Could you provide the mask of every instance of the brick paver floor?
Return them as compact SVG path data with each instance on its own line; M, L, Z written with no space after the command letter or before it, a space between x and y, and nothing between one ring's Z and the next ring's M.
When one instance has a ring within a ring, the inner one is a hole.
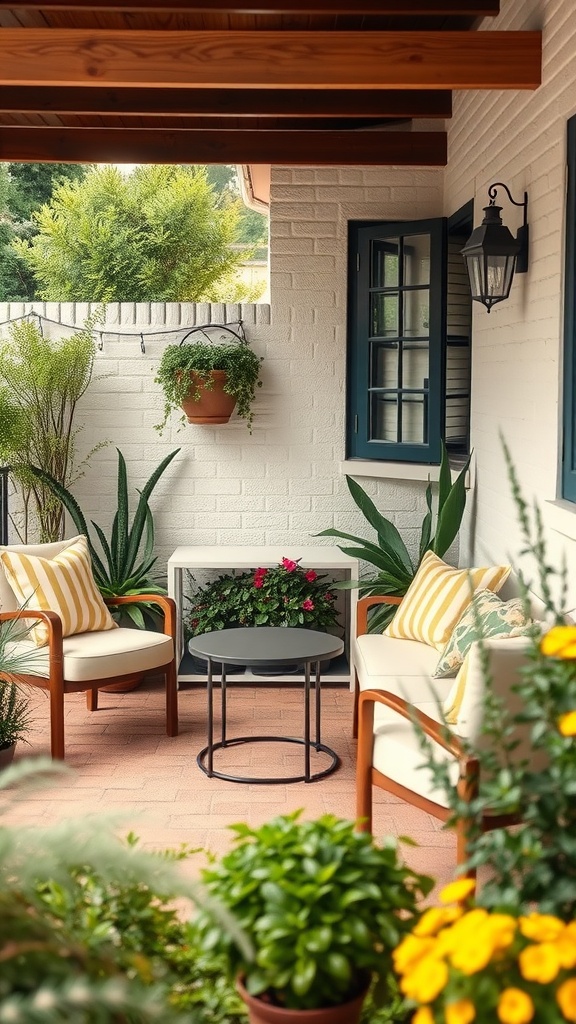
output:
M196 765L196 755L206 742L206 693L199 686L179 691L180 735L169 739L164 730L163 689L153 681L128 694L100 694L100 709L92 714L86 710L84 693L66 697L66 761L72 771L48 790L44 789L12 805L4 821L43 824L88 813L115 813L119 832L135 831L147 848L161 849L185 843L220 853L232 842L228 824L243 820L255 826L276 815L300 808L309 819L325 812L354 818L355 743L351 736L352 696L346 689L324 689L322 740L340 754L342 766L328 778L314 783L258 785L226 782L208 778ZM380 791L375 791L375 838L389 834L411 837L418 845L404 847L406 860L417 869L433 875L441 883L452 877L455 860L455 839L436 819ZM256 734L302 735L302 690L298 687L259 687L231 687L228 708L228 736ZM261 743L223 751L217 766L242 774L300 773L303 752L298 746ZM16 757L45 755L49 753L48 700L43 691L31 690L34 722L28 745L19 744Z

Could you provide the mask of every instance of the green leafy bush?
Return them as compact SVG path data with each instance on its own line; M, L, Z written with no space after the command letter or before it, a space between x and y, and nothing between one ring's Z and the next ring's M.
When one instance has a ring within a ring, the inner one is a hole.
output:
M380 979L385 996L390 972L390 954L417 915L417 901L431 890L432 880L411 871L398 860L395 842L377 848L368 834L354 832L354 823L326 815L314 821L298 821L300 812L276 818L256 830L243 823L231 826L237 845L201 873L207 892L231 911L255 948L255 959L247 958L233 943L227 930L201 911L198 920L205 948L226 957L230 979L241 974L251 995L265 994L272 1003L292 1008L309 1009L336 1005L356 996L370 972Z
M189 636L220 629L241 626L274 626L303 627L329 630L337 625L338 615L335 606L335 594L325 582L327 576L319 576L314 570L301 567L297 561L285 558L276 567L260 568L236 575L221 575L213 582L198 590L191 600L185 623Z

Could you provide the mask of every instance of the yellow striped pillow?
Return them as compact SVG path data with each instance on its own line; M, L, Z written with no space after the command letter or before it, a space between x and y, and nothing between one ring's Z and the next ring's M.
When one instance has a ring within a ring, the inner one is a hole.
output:
M117 627L93 579L90 556L87 541L83 535L72 539L69 545L52 559L6 550L0 554L6 577L20 605L27 603L28 609L49 610L56 612L62 620L63 637L77 633L108 630ZM42 622L29 632L37 646L44 646L48 641L47 628Z
M480 589L487 589L497 593L511 572L511 566L480 567L460 569L453 568L429 550L424 556L416 574L393 619L384 631L385 635L396 638L417 640L440 649L447 643L456 624L471 601L473 592Z

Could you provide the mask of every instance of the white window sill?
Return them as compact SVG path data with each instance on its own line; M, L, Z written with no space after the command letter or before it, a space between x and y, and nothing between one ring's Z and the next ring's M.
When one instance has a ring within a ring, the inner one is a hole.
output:
M562 499L552 501L545 501L543 510L545 522L549 528L572 540L576 540L576 504Z
M340 462L340 471L344 474L355 477L368 477L384 479L393 479L411 481L438 481L440 469L439 465L431 465L412 463L388 462L380 462L358 459L353 459ZM466 488L471 487L470 470L466 476ZM460 470L452 468L452 481L456 479Z

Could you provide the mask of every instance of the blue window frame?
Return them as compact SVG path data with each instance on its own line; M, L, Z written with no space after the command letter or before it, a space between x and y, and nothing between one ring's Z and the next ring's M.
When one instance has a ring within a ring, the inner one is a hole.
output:
M564 424L562 466L562 497L576 503L576 326L576 115L568 121L567 159L568 168L565 262L564 338L564 403Z
M464 242L471 210L467 207L448 222L443 218L402 223L354 224L350 226L350 252L347 413L347 458L434 464L440 461L442 437L455 454L466 453L469 442L469 413L471 306L464 264L458 250Z

